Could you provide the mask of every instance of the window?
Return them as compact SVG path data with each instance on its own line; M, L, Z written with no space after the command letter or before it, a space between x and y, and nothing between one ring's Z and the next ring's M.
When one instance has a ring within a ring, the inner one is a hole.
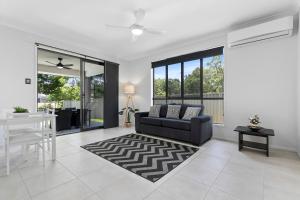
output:
M178 104L204 104L205 108L205 114L212 115L214 123L223 123L224 119L224 108L223 104L224 100L224 64L223 47L217 48L171 58L165 60L154 62L152 63L153 71L153 104L169 104L173 103Z
M153 86L154 92L154 97L157 98L165 99L166 97L166 67L164 66L160 67L158 67L154 69L154 88Z
M216 98L223 97L224 87L224 74L223 59L223 55L218 55L220 56L216 56L205 58L203 60L203 90L204 98Z
M196 97L200 98L200 89L201 85L200 74L200 60L198 59L199 60L187 61L189 62L184 62L184 97L187 98L192 97Z
M180 98L181 96L181 64L179 63L175 64L173 64L168 66L168 96L169 98L173 98L175 97Z
M217 55L219 56L215 56L204 58L203 61L203 103L206 109L206 113L209 115L213 116L213 118L214 122L218 123L222 123L224 119L223 118L223 113L224 107L223 109L224 91L224 68L223 64L224 62L223 55Z

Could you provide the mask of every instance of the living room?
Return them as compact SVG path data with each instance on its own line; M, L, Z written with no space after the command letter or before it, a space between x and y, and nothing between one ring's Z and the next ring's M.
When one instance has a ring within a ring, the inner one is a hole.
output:
M299 199L300 169L300 84L299 79L300 73L299 0L283 0L239 1L235 0L217 1L148 1L73 2L67 1L29 2L0 1L0 51L2 64L0 76L0 107L1 115L0 122L4 135L10 121L20 121L19 116L5 119L17 106L29 110L28 114L37 112L37 67L38 49L54 51L60 55L74 56L84 60L88 58L102 62L105 83L103 97L104 125L92 130L85 130L79 126L80 132L61 136L53 132L36 145L11 145L9 163L4 154L6 137L0 139L0 199L110 199L239 199ZM212 63L213 73L206 76L207 58L219 56L220 72ZM195 87L187 88L187 76L197 72L198 76ZM43 120L49 120L49 131L58 123L54 115L47 113ZM82 80L87 73L82 63L77 77ZM193 71L188 71L188 61L198 61ZM42 151L36 150L38 145L46 146L44 159ZM170 117L169 108L177 111L177 117ZM176 81L176 91L171 88L172 75ZM43 16L44 10L55 12L52 16ZM205 85L210 85L217 89L206 92ZM196 116L189 117L187 110L196 111ZM218 83L206 81L207 77L218 79ZM155 83L159 78L163 83L159 89ZM80 100L87 96L84 91L80 91ZM171 71L173 64L178 64L176 72ZM76 110L84 110L84 106L79 103ZM79 115L82 121L86 116L82 111ZM129 85L133 87L128 92L125 88ZM194 91L190 96L186 95L189 90ZM155 73L160 66L163 72ZM67 57L62 63L69 63ZM147 122L146 117L154 118ZM107 153L115 156L108 158ZM50 141L50 147L44 140ZM116 71L110 71L114 66Z

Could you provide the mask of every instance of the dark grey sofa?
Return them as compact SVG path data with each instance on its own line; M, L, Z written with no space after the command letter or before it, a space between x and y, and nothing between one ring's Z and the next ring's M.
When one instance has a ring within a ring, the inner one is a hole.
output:
M159 118L148 117L149 112L141 112L135 113L135 126L136 132L146 134L168 138L190 143L199 146L209 140L212 136L212 121L211 116L203 115L204 107L203 105L192 105L182 104L180 112L179 119L170 119L166 118L167 110L167 105L162 105ZM198 117L193 118L190 120L182 120L187 107L201 107L201 111Z

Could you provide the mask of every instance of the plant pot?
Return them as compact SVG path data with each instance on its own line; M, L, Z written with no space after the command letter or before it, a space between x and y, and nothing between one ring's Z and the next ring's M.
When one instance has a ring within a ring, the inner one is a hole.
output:
M132 123L130 122L125 122L125 127L129 128L130 127L132 126Z
M25 116L26 112L22 113L12 113L14 114L13 117L14 118L22 118L26 116L26 114Z

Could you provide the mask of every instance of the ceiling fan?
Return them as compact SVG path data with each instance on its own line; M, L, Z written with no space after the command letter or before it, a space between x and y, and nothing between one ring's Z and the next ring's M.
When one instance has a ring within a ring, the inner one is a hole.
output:
M46 62L52 65L57 67L59 69L72 69L70 67L74 65L72 64L62 64L62 60L64 59L59 57L58 59L59 61L57 64L47 61Z
M152 34L161 35L165 33L165 31L161 30L154 29L150 28L147 28L141 24L146 14L145 10L141 9L137 9L139 10L134 11L135 21L131 26L126 26L110 25L106 25L107 28L125 30L130 30L132 34L133 38L133 40L136 40L137 37L141 35L145 32Z

